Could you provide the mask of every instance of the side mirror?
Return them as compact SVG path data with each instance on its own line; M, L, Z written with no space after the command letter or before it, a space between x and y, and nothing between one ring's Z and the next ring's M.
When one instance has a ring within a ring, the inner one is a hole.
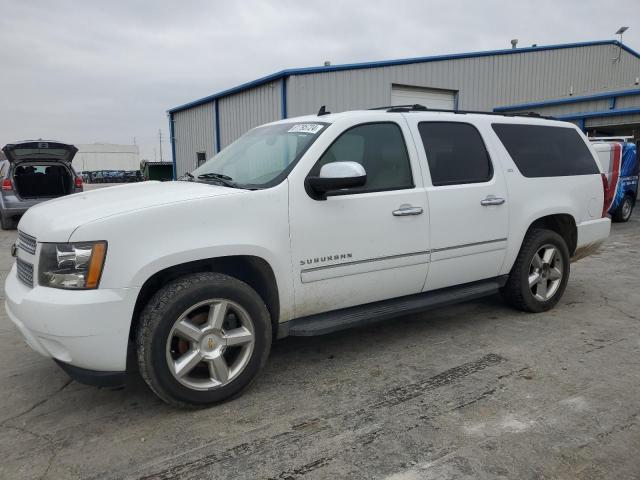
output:
M307 182L311 189L322 198L325 198L328 193L334 191L347 188L363 186L366 182L367 176L364 168L360 163L349 161L343 162L334 162L326 164L320 170L319 176L315 177L307 177Z

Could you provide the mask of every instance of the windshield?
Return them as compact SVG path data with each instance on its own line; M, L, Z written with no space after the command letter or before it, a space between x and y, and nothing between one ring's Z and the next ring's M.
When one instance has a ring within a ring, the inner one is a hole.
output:
M221 183L242 188L263 188L272 186L283 180L297 161L326 128L328 124L319 122L309 123L300 122L265 126L256 128L248 132L195 170L187 177L192 180Z

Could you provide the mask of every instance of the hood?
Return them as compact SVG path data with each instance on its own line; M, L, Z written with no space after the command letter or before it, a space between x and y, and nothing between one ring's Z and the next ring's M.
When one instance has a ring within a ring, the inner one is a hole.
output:
M5 145L2 150L5 154L8 160L13 163L18 163L25 160L49 160L70 163L78 150L75 146L58 142L38 140L39 141L28 141L9 144Z
M168 204L224 195L245 193L249 191L202 183L178 181L166 182L149 181L140 183L111 186L58 198L31 207L20 220L19 228L26 233L36 237L38 241L51 242L66 242L75 229L82 225L107 217ZM172 221L168 217L167 222Z

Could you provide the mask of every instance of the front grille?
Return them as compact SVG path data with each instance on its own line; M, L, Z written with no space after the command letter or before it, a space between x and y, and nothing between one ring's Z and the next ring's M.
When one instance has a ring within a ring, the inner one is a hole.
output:
M19 258L17 258L17 275L20 280L26 285L33 288L33 265L27 262L26 262Z
M31 254L35 254L37 241L36 238L29 235L19 230L18 233L18 237L17 246L27 252Z

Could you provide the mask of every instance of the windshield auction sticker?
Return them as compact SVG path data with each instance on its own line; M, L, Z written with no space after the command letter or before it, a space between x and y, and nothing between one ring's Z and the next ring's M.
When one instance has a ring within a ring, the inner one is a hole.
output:
M296 124L291 127L288 131L288 133L299 133L316 134L325 126L321 124L308 123L304 123L302 124Z

